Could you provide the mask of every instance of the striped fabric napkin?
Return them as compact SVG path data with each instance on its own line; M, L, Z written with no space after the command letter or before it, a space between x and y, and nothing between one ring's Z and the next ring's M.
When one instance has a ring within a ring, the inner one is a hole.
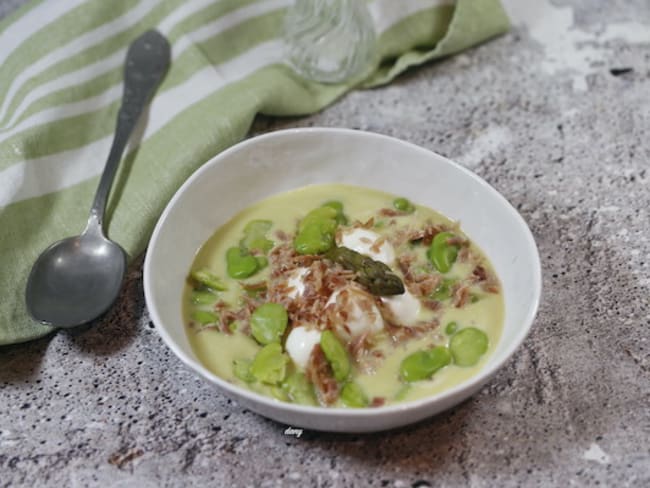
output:
M143 252L159 213L177 188L198 167L220 151L245 137L256 113L280 116L317 112L350 89L350 85L323 85L300 78L283 60L282 21L290 0L135 0L118 2L101 0L34 1L0 24L0 344L18 343L43 336L53 329L31 321L25 310L24 293L28 272L39 253L53 241L81 232L110 146L121 95L122 68L128 44L146 29L157 28L172 44L172 66L153 100L146 120L141 122L141 143L129 147L116 179L107 214L107 233L133 257ZM377 31L380 63L362 85L368 87L386 83L410 66L460 51L505 31L509 22L498 0L370 0L369 5Z

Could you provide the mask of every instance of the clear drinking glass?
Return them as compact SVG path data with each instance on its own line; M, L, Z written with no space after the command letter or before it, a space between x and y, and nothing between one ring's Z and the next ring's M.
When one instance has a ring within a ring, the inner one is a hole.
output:
M295 0L294 6L290 7L285 18L285 40L288 51L288 58L294 69L306 78L325 83L337 83L352 80L364 74L372 65L375 58L376 36L371 15L364 0Z

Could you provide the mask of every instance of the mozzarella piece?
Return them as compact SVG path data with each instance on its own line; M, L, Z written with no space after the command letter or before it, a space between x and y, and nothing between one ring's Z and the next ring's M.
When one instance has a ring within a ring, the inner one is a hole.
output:
M308 272L308 268L302 267L293 270L289 276L287 281L287 285L291 290L287 292L287 296L292 299L294 299L300 296L304 293L305 287L304 279L303 279Z
M421 302L407 290L403 293L404 294L387 297L381 297L381 301L386 305L398 323L398 324L407 326L412 325L417 321L421 308Z
M341 234L338 245L343 246L370 257L375 260L389 265L393 263L395 259L395 253L392 245L386 239L378 248L378 250L373 249L375 242L383 237L372 231L361 228L345 229Z
M379 309L375 304L373 297L364 291L354 286L347 286L332 293L325 306L333 304L344 312L347 317L345 323L335 324L337 335L350 339L357 337L367 332L374 333L381 331L385 325ZM337 299L341 293L347 293L347 300L342 304L337 304Z
M305 369L314 346L320 342L321 332L316 329L307 328L306 326L300 326L292 328L285 342L285 349L298 368Z

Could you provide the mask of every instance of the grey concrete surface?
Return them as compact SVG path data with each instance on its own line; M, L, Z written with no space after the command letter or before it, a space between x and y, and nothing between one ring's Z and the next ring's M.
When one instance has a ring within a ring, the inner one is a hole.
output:
M452 410L408 428L370 435L334 435L307 431L299 438L283 434L286 427L253 414L227 399L188 372L161 342L149 319L142 295L141 259L133 265L119 302L106 317L87 329L58 334L27 344L0 348L0 486L340 486L411 487L434 486L511 487L522 486L650 486L650 310L648 306L650 234L650 10L647 1L578 1L551 4L548 0L521 3L515 0L506 2L517 25L509 34L458 56L411 71L386 88L352 93L325 111L312 117L279 120L259 117L252 134L288 127L317 125L353 127L400 137L457 160L482 176L520 210L536 237L543 263L544 298L531 335L507 365L479 394ZM12 1L0 4L0 15L8 11ZM545 15L553 21L537 24Z

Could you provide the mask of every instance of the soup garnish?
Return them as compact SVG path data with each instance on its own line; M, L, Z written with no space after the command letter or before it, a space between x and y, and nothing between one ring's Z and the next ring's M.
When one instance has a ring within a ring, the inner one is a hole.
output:
M503 319L503 298L498 280L486 256L461 230L459 225L438 213L401 197L365 188L336 184L309 186L267 198L244 210L215 232L196 255L184 292L184 318L192 348L207 368L224 379L279 400L302 404L353 408L372 407L430 396L455 386L478 372L499 340Z

